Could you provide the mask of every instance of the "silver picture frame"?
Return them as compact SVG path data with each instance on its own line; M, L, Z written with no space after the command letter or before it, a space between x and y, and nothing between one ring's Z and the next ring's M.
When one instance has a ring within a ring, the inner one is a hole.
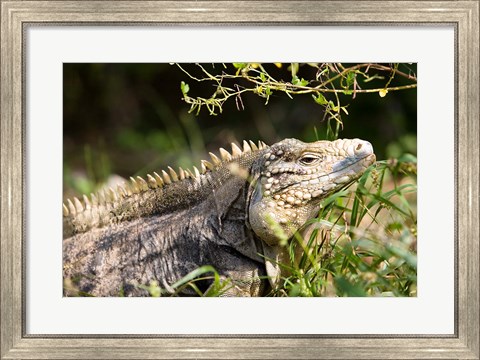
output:
M62 1L0 1L1 5L1 129L1 189L0 305L1 359L79 359L252 358L404 359L479 359L479 241L479 176L479 127L480 123L479 100L479 1L182 1ZM332 335L326 336L270 335L185 335L181 336L129 335L29 335L25 329L26 288L25 283L25 215L25 151L24 120L25 94L24 79L26 70L24 65L25 29L30 24L105 24L124 26L132 24L165 24L174 25L207 24L273 25L288 26L292 24L313 25L326 24L335 26L350 25L376 26L385 25L450 25L455 27L456 65L455 73L456 113L455 163L456 170L455 217L456 252L455 257L455 333L448 336L422 334L414 335Z

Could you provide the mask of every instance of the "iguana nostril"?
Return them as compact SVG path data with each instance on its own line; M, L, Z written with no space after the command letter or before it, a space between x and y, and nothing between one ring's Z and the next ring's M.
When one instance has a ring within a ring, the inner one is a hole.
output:
M355 156L363 157L368 155L373 154L373 150L372 146L369 142L365 141L362 141L355 144L353 150L354 148L353 152L355 153Z

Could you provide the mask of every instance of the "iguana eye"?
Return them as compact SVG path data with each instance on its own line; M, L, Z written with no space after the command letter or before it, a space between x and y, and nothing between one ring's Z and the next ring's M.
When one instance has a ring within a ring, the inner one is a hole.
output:
M299 160L300 163L304 165L313 165L320 161L320 157L312 154L304 154Z

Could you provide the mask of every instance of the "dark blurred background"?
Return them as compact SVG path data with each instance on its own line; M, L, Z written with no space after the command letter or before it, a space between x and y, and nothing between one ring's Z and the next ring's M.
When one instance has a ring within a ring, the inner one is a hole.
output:
M87 64L64 64L63 70L64 92L63 106L64 193L67 197L93 191L98 184L104 182L113 174L121 176L141 175L164 168L168 165L187 167L199 164L209 151L216 152L220 146L230 149L229 143L245 139L258 140L271 144L288 137L294 137L306 142L326 138L326 124L322 107L314 102L311 95L296 96L292 99L279 92L274 92L266 106L264 98L251 94L242 96L243 110L239 110L234 98L225 103L221 114L212 117L205 108L198 116L194 113L188 113L189 105L183 101L180 86L181 80L189 84L189 96L208 97L216 90L211 82L195 82L175 65L165 64ZM370 141L373 145L378 159L394 158L406 153L416 154L416 125L417 93L415 88L401 91L392 91L382 98L377 93L342 96L342 104L348 104L348 116L343 114L343 128L339 137L351 138L356 137ZM291 81L291 74L286 63L280 69L272 64L263 65L277 80ZM297 76L307 79L315 79L315 69L308 66L301 66ZM235 73L234 65L228 64L226 69L220 64L205 64L206 68L217 73L223 70ZM182 64L183 69L196 76L202 76L201 70L193 64ZM405 85L412 82L396 76L391 86ZM386 84L386 79L378 81L377 85L381 87ZM416 73L416 64L409 64L409 68ZM376 86L373 81L368 87Z

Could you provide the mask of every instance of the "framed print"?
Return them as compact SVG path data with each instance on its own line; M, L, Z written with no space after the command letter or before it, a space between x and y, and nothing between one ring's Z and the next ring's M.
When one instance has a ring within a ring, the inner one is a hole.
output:
M479 169L479 2L265 1L176 1L1 1L1 358L296 358L479 358ZM321 207L310 208L314 197L322 200ZM202 250L189 249L193 237ZM201 195L205 186L215 195Z

